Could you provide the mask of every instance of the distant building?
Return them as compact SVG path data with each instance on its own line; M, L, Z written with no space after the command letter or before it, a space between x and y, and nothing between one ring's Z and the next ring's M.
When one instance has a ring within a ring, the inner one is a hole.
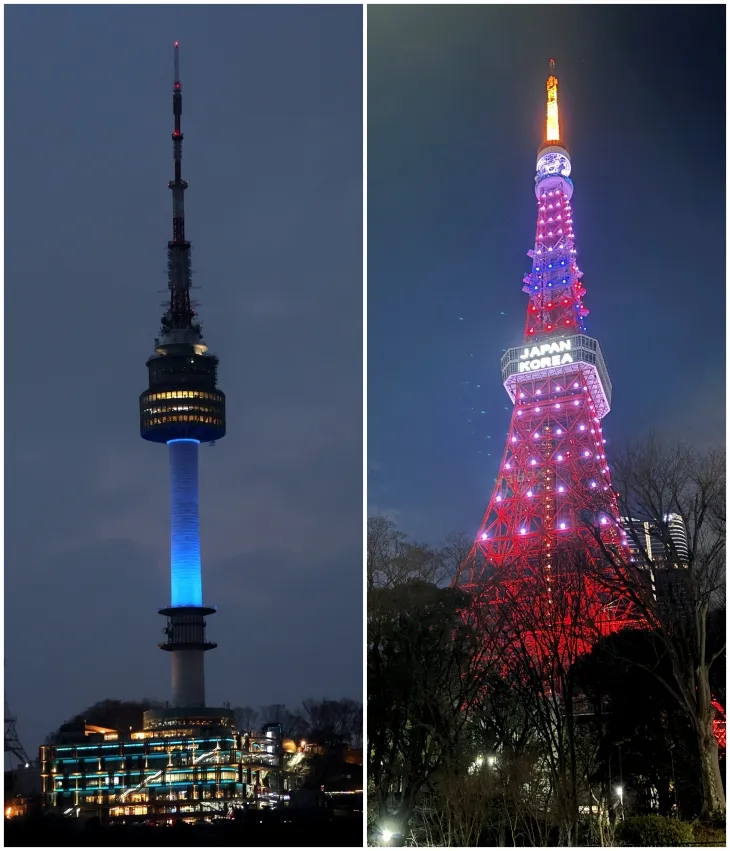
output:
M655 523L625 517L620 519L626 534L627 542L633 560L649 570L654 598L662 601L671 606L679 606L691 599L688 584L690 577L685 569L689 563L689 550L687 530L682 517L677 514L668 514L661 526Z
M644 551L650 562L656 565L686 566L689 560L689 551L687 531L682 517L677 514L669 514L665 519L665 528L658 528L656 523L624 517L621 521L623 527L627 534L627 541L633 557L645 561ZM676 555L671 554L670 547L674 548ZM634 535L638 538L638 542L634 539Z
M38 763L34 762L21 765L4 773L4 815L6 819L26 815L36 806L40 803L42 787L41 782L41 773Z
M186 719L179 710L156 709L145 712L143 730L123 733L107 728L89 725L62 734L59 743L41 747L41 772L44 806L66 815L96 816L102 819L176 820L193 821L208 815L225 814L234 808L275 806L287 799L288 784L283 771L284 752L280 727L272 724L259 734L240 734L235 730L232 710L193 708Z

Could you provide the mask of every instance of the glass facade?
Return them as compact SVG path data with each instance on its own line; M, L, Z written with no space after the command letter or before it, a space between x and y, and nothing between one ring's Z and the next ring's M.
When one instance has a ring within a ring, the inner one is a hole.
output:
M44 806L64 813L77 808L104 818L197 818L233 807L269 802L284 791L281 742L262 735L242 736L228 727L189 728L135 731L123 738L116 733L80 735L76 741L41 747L41 766Z

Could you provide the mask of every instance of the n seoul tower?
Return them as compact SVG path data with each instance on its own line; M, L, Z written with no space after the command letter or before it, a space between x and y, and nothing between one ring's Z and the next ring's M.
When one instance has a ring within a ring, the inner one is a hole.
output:
M166 641L158 646L172 655L172 701L176 707L201 707L205 706L204 652L217 646L205 639L206 616L214 614L215 609L202 605L202 591L198 499L198 451L200 443L218 440L226 434L225 396L217 386L217 357L208 353L190 298L191 280L190 242L186 239L184 221L184 194L188 184L181 176L182 133L181 129L182 93L179 70L179 44L174 42L173 133L174 178L168 185L172 192L172 238L168 243L168 273L169 305L161 321L160 335L155 341L155 352L148 360L149 388L140 395L140 426L142 439L168 445L170 470L171 604L158 612L167 618Z

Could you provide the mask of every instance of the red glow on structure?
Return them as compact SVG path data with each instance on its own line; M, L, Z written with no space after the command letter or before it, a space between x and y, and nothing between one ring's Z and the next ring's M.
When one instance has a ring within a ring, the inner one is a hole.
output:
M719 701L713 700L712 704L716 711L716 716L713 722L713 732L720 748L725 751L726 747L726 718L725 711Z
M588 313L580 301L586 291L581 284L582 273L576 264L573 228L546 230L554 210L570 211L572 183L556 172L538 173L537 224L531 273L523 279L529 299L523 338L533 352L530 370L520 374L506 446L493 491L471 551L454 583L486 602L509 605L526 613L539 613L542 634L536 626L528 641L548 656L546 635L553 635L553 653L570 648L570 654L587 652L600 635L607 635L637 621L626 596L606 591L598 580L606 562L603 547L629 555L618 523L619 511L610 476L601 428L590 424L608 411L608 404L589 364L574 358L547 366L540 363L539 346L572 339L584 330L583 319ZM559 611L567 593L574 602Z

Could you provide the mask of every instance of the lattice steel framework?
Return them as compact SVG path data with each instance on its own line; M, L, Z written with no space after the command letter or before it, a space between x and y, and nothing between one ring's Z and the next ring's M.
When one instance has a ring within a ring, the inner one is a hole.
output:
M12 715L8 705L7 700L5 700L4 707L5 712L4 721L4 751L6 755L14 756L20 764L27 765L30 761L19 739L16 728L16 717Z
M535 246L528 254L533 260L532 271L525 276L523 289L529 296L523 344L507 351L502 358L502 379L514 407L504 452L493 491L475 543L456 580L459 585L485 600L485 589L497 576L512 596L530 597L530 590L555 588L560 569L580 574L580 595L587 620L605 635L632 621L628 602L606 594L595 579L605 558L595 537L598 533L607 547L626 551L626 536L617 521L619 514L610 476L601 421L611 408L611 384L598 341L586 335L583 275L577 264L571 200L573 192L570 155L559 138L557 104L557 78L551 61L545 141L538 152L535 186L538 207ZM534 588L527 588L532 576Z

